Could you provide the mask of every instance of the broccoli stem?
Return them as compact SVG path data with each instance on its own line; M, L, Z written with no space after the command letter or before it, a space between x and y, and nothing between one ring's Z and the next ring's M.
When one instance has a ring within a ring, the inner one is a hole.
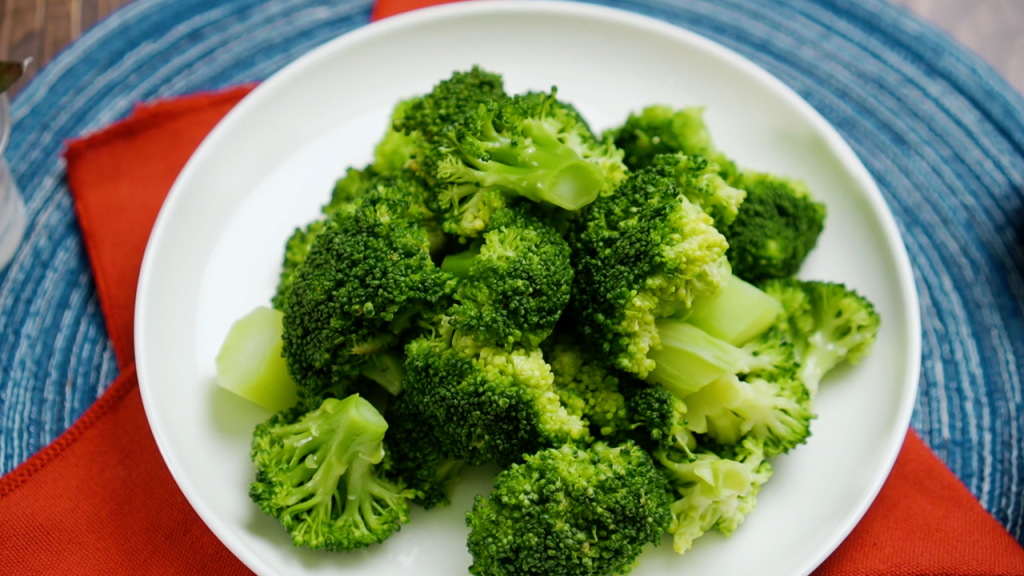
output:
M363 367L361 374L378 383L392 395L397 395L402 389L405 376L404 361L404 355L399 352L386 351L372 356L367 365Z
M695 298L684 319L688 323L715 337L735 346L742 346L771 327L784 309L776 299L754 286L735 276L730 276L721 283L719 289L711 295Z
M441 265L441 270L452 274L458 278L463 279L468 277L473 262L480 252L480 244L475 244L470 248L462 252L446 256Z
M743 350L711 335L696 327L676 319L667 318L658 321L656 325L661 341L661 350L651 350L649 356L657 364L645 380L658 383L680 398L684 398L723 376L736 373L744 369L747 355Z

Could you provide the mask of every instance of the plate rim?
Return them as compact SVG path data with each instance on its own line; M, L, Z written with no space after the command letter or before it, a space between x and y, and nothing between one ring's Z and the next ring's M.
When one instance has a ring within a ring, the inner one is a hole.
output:
M437 20L484 14L519 13L543 13L593 17L632 27L651 29L675 37L692 46L728 61L797 108L840 159L844 167L862 190L885 236L896 270L900 296L904 304L904 319L910 340L906 343L910 359L902 378L903 391L896 417L896 426L889 434L881 470L830 540L794 574L806 576L828 558L861 520L889 477L909 429L920 380L922 343L919 296L908 252L894 216L870 172L841 134L810 103L778 78L742 54L692 30L654 17L607 6L567 0L487 0L436 5L388 17L344 33L306 52L260 83L223 117L203 140L181 170L161 207L147 242L137 286L134 325L134 340L139 388L148 424L164 462L191 507L225 547L248 568L261 575L273 572L244 542L236 539L232 529L207 507L197 488L181 470L171 452L171 441L164 433L152 393L145 384L148 361L146 357L147 319L143 313L153 292L151 279L163 237L197 167L210 149L215 149L263 98L271 98L276 88L321 60L354 45L407 28L426 25Z

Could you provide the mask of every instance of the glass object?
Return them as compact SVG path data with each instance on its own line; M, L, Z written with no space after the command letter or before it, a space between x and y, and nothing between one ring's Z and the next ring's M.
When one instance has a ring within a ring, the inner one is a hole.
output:
M26 210L24 202L16 183L12 177L8 164L4 155L11 131L11 119L8 99L5 94L0 94L0 270L7 266L14 255L23 237L26 221Z

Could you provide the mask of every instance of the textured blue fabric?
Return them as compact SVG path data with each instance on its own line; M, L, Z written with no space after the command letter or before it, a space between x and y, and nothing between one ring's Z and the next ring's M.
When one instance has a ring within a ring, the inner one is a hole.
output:
M657 17L701 33L749 57L793 87L841 132L874 175L897 219L909 250L921 299L923 330L923 370L912 426L1018 541L1024 541L1024 458L1021 454L1022 396L1020 350L1024 350L1024 100L986 64L936 30L882 0L625 0L600 3ZM54 60L16 99L13 110L15 126L7 156L27 201L30 220L25 240L12 265L0 277L0 473L8 471L58 436L102 393L117 372L67 190L60 153L63 140L92 131L127 114L134 102L262 79L319 43L369 22L370 0L136 0L96 26Z

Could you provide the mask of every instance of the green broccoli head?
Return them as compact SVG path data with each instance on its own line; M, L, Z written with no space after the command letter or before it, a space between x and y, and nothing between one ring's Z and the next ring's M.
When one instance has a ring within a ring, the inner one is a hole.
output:
M440 267L458 277L455 298L457 302L449 311L453 327L463 336L476 341L480 345L510 349L515 346L535 347L548 337L569 301L573 275L568 244L543 217L532 203L520 201L496 211L482 240L465 252L447 257Z
M421 411L423 420L432 426L445 453L473 465L495 462L503 467L521 460L522 456L544 448L584 439L587 433L584 421L566 411L553 387L553 376L539 349L466 348L452 338L449 330L442 329L435 334L418 338L407 345L405 396Z
M690 201L697 204L714 220L716 227L726 226L735 220L746 195L744 190L730 186L717 171L717 165L708 161L707 157L696 155L672 154L663 154L654 157L652 165L664 166L673 169L679 188Z
M728 181L736 172L735 164L715 148L704 120L702 107L688 107L677 110L665 105L655 105L643 109L640 114L630 114L624 125L611 131L609 135L617 147L624 151L624 161L630 170L640 170L650 165L658 154L677 154L705 156L715 166L714 170Z
M784 177L744 171L730 184L747 192L734 222L721 228L730 245L728 256L735 275L754 283L768 279L790 277L796 274L809 252L813 249L824 226L825 207L811 198L804 184Z
M486 498L478 496L473 508L466 516L470 531L467 547L474 558L469 572L476 576L574 575L611 576L629 572L646 543L658 543L671 520L670 497L664 476L656 470L649 454L631 444L614 447L599 443L587 448L578 448L570 445L543 450L502 472L496 477L493 492Z
M728 270L725 253L728 246L724 237L715 229L711 218L687 199L678 186L674 168L657 164L632 174L612 196L600 198L588 208L570 232L569 239L576 276L570 305L586 344L616 367L645 379L656 363L647 354L660 345L655 320L687 309L696 297L713 293Z
M799 362L798 378L806 385L812 400L816 394L822 378L837 365L845 361L856 363L866 355L876 340L881 320L872 303L865 297L839 283L778 279L766 282L761 286L765 292L777 298L784 308L784 324L795 347L795 355Z
M413 501L427 509L450 504L452 491L465 464L449 453L432 423L428 421L419 405L409 399L413 396L402 393L387 405L387 414L391 424L385 437L385 445L391 458L391 474L417 493Z
M372 356L397 344L404 333L416 325L417 319L437 316L448 306L453 285L450 275L437 268L431 258L431 233L422 223L432 215L425 202L429 195L414 176L402 173L377 176L355 209L333 213L315 239L305 259L295 272L284 310L283 352L301 397L311 405L319 405L319 399L331 388L346 386Z
M620 386L625 398L628 417L631 426L630 437L639 445L652 452L661 449L669 449L688 454L697 447L696 439L687 426L687 405L678 397L659 385L646 382L627 376L620 380Z
M732 449L720 449L718 454L705 448L692 457L679 457L684 455L661 450L654 455L678 496L671 506L672 520L668 532L673 535L674 549L681 555L692 547L693 541L714 528L728 537L734 532L756 505L756 497L761 487L772 475L771 465L765 458L763 447L757 439L749 438Z
M435 138L451 126L465 121L467 117L476 113L480 105L502 100L508 97L504 90L503 80L501 76L474 66L471 70L463 72L457 71L449 78L440 82L427 94L410 99L400 105L393 116L393 127L396 131L414 135L429 140Z
M415 494L394 484L383 477L378 468L384 458L383 442L388 424L373 406L357 394L342 400L328 398L315 410L308 412L299 407L281 412L256 427L253 437L251 457L257 468L256 480L250 487L250 497L267 514L278 519L289 533L295 545L331 551L352 550L383 541L408 521L409 501Z
M590 355L569 334L557 334L543 344L544 354L550 364L554 378L554 388L562 403L571 414L579 417L588 424L592 438L613 441L630 433L633 427L624 395L619 390L619 377Z

